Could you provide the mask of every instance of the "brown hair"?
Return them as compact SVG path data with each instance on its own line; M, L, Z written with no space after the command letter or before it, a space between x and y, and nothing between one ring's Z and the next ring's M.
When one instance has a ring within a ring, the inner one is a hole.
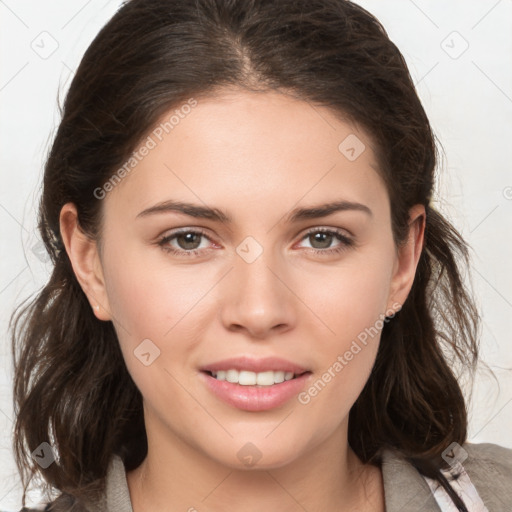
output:
M418 203L427 207L425 242L411 291L400 312L384 326L375 365L367 383L349 414L349 443L363 462L377 463L384 448L398 449L425 475L439 479L461 511L467 509L440 472L442 451L452 442L464 443L468 429L465 402L453 369L456 363L473 370L477 357L478 314L461 272L469 267L468 246L454 227L430 204L438 158L436 141L403 57L377 19L360 6L344 0L133 0L126 2L96 36L79 65L61 110L62 118L47 159L39 215L39 229L54 266L49 282L31 302L20 305L13 318L14 395L16 418L13 445L25 492L33 476L41 473L49 489L59 489L71 502L91 499L103 492L107 467L113 453L121 456L128 471L140 465L147 451L141 395L127 370L112 323L97 320L75 276L60 236L59 213L65 202L76 204L80 226L89 236L97 238L102 203L94 194L130 156L139 143L165 112L192 97L206 96L227 85L258 91L281 90L307 102L325 106L364 129L373 141L380 171L390 196L393 234L397 246L406 240L409 208ZM44 470L29 455L45 440L57 451L57 460Z

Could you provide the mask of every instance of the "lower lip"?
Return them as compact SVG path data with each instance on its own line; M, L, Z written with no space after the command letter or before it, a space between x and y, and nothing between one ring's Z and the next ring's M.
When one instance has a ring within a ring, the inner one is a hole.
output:
M310 376L311 372L305 373L293 379L269 386L264 386L260 387L252 385L247 386L225 381L218 380L206 372L202 371L200 373L206 384L213 393L227 403L239 409L250 411L262 411L272 409L282 405L299 393L304 387L307 380Z

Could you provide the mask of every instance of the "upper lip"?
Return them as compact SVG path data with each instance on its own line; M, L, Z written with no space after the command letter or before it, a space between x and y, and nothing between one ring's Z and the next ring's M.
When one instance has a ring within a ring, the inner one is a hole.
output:
M301 366L290 361L276 357L267 357L258 359L247 356L240 356L218 361L201 367L200 370L213 372L234 369L240 371L244 370L258 373L272 370L273 371L279 371L292 372L297 375L304 373L309 370Z

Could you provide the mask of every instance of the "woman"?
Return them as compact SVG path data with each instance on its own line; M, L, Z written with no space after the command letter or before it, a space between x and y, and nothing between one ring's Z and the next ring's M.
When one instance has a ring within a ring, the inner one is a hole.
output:
M460 273L468 263L467 246L458 232L431 204L436 164L435 140L404 60L378 21L361 7L343 0L258 1L254 0L130 0L116 13L87 50L67 94L62 119L46 164L39 227L55 268L49 282L35 300L18 314L13 331L16 412L15 455L26 488L31 476L40 473L49 487L62 493L45 509L102 511L221 510L449 510L509 510L512 474L511 451L496 445L468 445L466 405L453 369L462 364L470 372L477 362L478 314Z

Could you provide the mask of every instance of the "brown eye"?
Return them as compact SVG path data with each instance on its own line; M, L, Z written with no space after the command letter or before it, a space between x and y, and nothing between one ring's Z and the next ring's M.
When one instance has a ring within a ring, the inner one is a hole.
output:
M318 232L308 235L309 239L315 249L326 249L330 247L332 243L334 237L332 234L325 232ZM313 244L318 244L316 246Z
M355 241L345 235L340 231L332 229L320 228L316 228L309 231L301 240L308 240L311 245L311 250L317 254L327 255L343 251L356 244ZM333 242L338 242L337 244L333 246Z
M193 232L187 232L185 233L181 233L175 236L177 243L181 249L188 250L197 249L200 244L201 240L203 236L201 233Z
M167 235L163 237L158 241L158 245L167 252L181 256L194 256L205 250L209 250L208 246L204 247L200 247L202 240L211 241L207 235L201 231L189 229L175 232Z

